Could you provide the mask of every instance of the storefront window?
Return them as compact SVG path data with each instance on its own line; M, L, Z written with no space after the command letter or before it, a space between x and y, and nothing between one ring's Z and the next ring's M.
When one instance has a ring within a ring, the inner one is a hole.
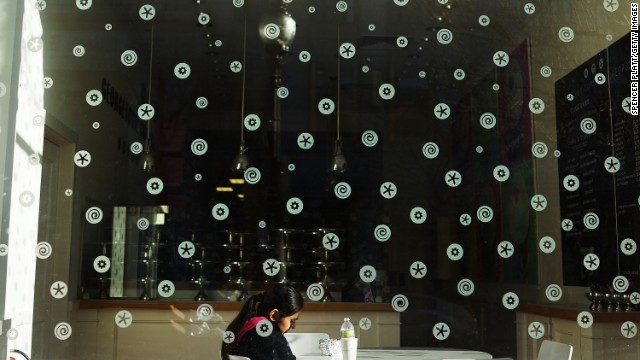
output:
M494 1L444 0L361 0L339 1L281 0L18 1L0 0L0 84L0 143L3 175L2 232L0 236L1 356L38 359L198 357L217 358L226 326L245 300L275 282L291 283L303 294L310 317L297 323L309 332L338 331L344 314L353 314L362 347L468 348L498 357L534 359L544 338L574 345L574 353L590 359L637 356L640 291L638 257L640 194L640 125L637 108L637 4L624 0Z

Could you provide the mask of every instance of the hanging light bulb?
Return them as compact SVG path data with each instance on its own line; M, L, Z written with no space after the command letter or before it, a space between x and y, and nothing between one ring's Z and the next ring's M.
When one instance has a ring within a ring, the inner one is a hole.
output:
M340 65L340 54L338 54L337 75L337 102L336 106L337 128L337 133L332 159L330 166L330 170L336 173L345 173L348 169L346 157L344 156L342 148L342 142L340 136L340 90L341 86ZM338 45L340 42L340 30L338 27Z
M244 172L249 166L249 159L245 153L247 149L245 145L244 134L244 113L245 93L246 71L246 16L245 18L244 36L242 79L242 89L241 112L241 117L240 126L241 130L240 137L240 149L238 154L234 159L232 167L232 171L240 172Z
M241 140L241 143L239 152L234 159L233 163L232 168L233 171L242 172L246 171L246 170L249 166L249 160L245 152L247 149L244 145L244 140Z

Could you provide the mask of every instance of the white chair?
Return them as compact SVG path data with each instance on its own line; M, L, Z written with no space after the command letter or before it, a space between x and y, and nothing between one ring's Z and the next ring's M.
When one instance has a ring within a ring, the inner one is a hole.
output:
M541 345L537 358L537 360L571 360L573 351L573 346L567 344L546 340L544 340Z
M250 360L250 358L246 357L231 355L227 355L229 356L229 360Z
M286 333L285 336L288 342L293 354L297 356L308 355L320 355L319 342L322 339L329 339L329 335L325 333Z

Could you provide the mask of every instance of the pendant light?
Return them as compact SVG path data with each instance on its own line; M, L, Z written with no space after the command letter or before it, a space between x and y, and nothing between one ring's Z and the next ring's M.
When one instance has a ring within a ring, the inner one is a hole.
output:
M247 149L245 145L244 134L245 89L246 77L246 44L247 40L246 33L246 17L245 15L244 32L242 72L242 96L241 105L240 136L240 147L239 152L234 159L232 167L232 171L240 172L244 172L249 166L249 159L245 153Z
M334 146L333 154L330 166L330 170L335 173L343 173L347 171L348 167L346 159L343 153L342 147L342 143L340 135L340 99L341 77L340 59L341 57L340 53L338 53L337 72L337 94L336 111L337 125L336 138ZM338 27L338 48L340 45L340 30Z
M155 169L155 163L153 155L151 153L150 136L151 118L146 123L146 136L143 153L141 156L141 168L143 171L150 172ZM154 30L154 23L152 20L151 25L151 39L150 52L149 69L148 92L148 99L147 103L151 104L152 73L153 59Z

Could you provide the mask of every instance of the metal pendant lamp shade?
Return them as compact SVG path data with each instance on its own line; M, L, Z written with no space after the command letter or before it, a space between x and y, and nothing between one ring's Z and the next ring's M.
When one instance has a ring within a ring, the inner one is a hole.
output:
M333 154L332 159L330 166L331 171L338 173L343 173L348 170L348 166L347 161L343 153L342 148L341 140L336 140Z

